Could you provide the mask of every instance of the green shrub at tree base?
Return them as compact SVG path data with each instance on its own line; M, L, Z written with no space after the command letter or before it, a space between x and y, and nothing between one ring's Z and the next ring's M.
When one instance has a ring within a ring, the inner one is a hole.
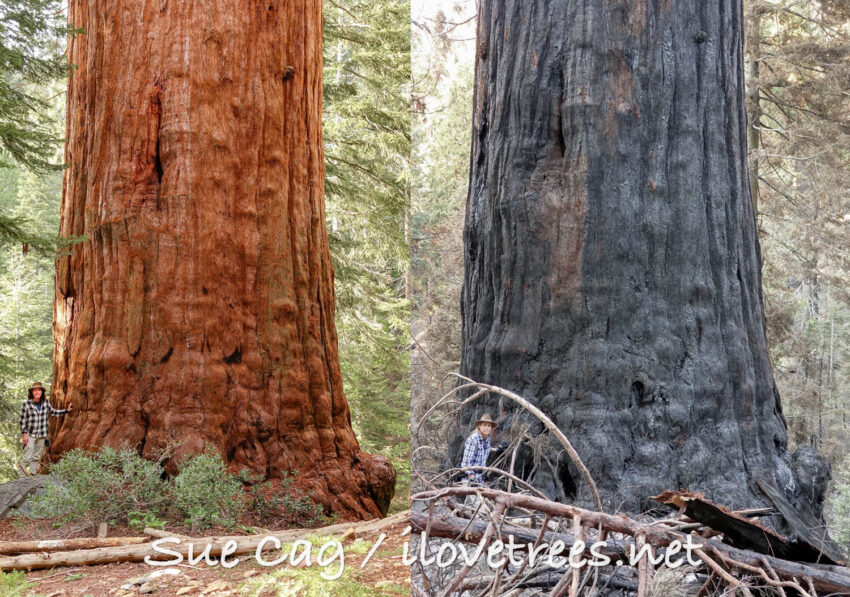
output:
M21 571L11 571L7 572L0 572L0 594L4 597L23 597L28 590L33 587L33 583L30 583L27 579L25 572Z
M173 482L174 504L186 524L194 530L217 525L228 527L234 525L238 517L244 512L245 504L242 482L238 477L230 473L221 456L209 448L205 453L192 457L180 465L178 473Z
M284 473L281 479L273 481L263 481L259 479L251 479L254 483L249 490L249 509L262 525L276 527L283 523L287 526L309 527L325 524L329 524L335 521L335 516L331 517L325 516L323 505L313 502L310 498L293 487L294 477L299 473L293 470L292 474Z
M154 515L163 511L169 503L168 486L162 479L162 466L157 462L152 462L139 457L134 450L106 448L96 453L88 453L79 449L70 451L58 462L51 466L51 480L44 492L31 499L33 517L58 517L62 522L83 528L95 527L101 522L128 523L127 515L131 512L145 512Z
M165 525L166 521L160 518L155 514L151 512L145 512L133 511L127 514L129 528L137 530L143 530L146 528L163 529Z
M92 530L102 522L128 525L131 529L162 528L167 524L184 524L195 531L213 526L230 527L245 519L265 525L310 527L334 522L335 516L326 516L322 505L313 502L308 495L294 487L294 478L299 472L284 473L281 479L265 480L261 477L252 477L244 470L237 475L230 472L221 456L211 446L206 452L187 459L178 465L178 474L172 479L167 479L161 461L147 461L133 450L105 448L100 452L70 451L51 467L51 481L42 493L35 495L31 500L30 518L53 518L56 525L64 525L73 530Z

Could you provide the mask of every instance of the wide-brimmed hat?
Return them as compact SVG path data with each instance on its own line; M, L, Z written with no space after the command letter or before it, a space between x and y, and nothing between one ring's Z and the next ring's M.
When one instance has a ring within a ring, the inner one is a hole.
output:
M36 389L41 389L42 391L42 396L46 396L46 390L42 385L40 382L34 382L28 391L28 396L31 400L33 396L33 390Z
M493 421L493 420L489 414L483 414L475 423L476 428L480 423L488 423L494 426L496 425L495 421Z

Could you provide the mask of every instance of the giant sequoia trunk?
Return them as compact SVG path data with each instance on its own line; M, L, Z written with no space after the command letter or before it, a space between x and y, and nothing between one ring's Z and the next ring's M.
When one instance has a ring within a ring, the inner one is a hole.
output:
M693 2L604 0L487 0L480 10L470 187L466 218L462 374L517 391L546 411L574 442L597 482L607 507L634 511L654 505L644 498L669 488L705 491L711 499L741 507L766 503L753 481L763 478L795 495L801 492L786 445L786 428L766 348L758 243L747 176L741 0ZM583 484L558 448L552 448L547 461L528 452L517 466L554 497L587 500ZM515 416L503 411L500 432L507 434ZM466 423L483 411L480 406L462 418ZM458 455L461 436L456 438L450 453Z
M387 460L362 453L354 436L340 376L334 318L333 272L329 256L323 200L321 0L203 2L163 0L125 2L71 0L69 20L86 31L70 42L70 61L78 65L68 85L67 159L60 233L88 237L57 263L53 402L74 405L76 411L56 429L50 456L54 460L69 449L127 444L154 458L170 443L180 443L174 463L212 444L236 470L243 467L273 477L297 468L300 486L337 512L362 518L386 511L396 474Z

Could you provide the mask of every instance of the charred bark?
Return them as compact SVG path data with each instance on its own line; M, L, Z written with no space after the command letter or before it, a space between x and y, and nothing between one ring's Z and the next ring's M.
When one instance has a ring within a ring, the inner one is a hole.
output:
M360 518L384 513L393 494L395 471L386 459L362 453L353 432L339 368L334 313L333 271L329 254L323 200L321 0L283 3L278 0L205 3L153 0L129 2L71 0L68 19L86 33L69 40L70 61L77 65L68 87L66 161L60 233L87 237L56 265L54 397L57 406L73 402L75 409L56 430L49 457L54 460L71 448L128 445L153 458L170 443L180 443L169 470L181 459L212 444L236 470L244 467L270 477L298 469L297 484L337 512Z
M551 417L570 438L595 479L608 508L636 512L652 507L647 496L670 488L703 491L711 500L737 508L768 505L754 481L763 478L804 500L792 470L783 415L766 348L758 241L748 181L743 65L743 15L740 1L714 2L532 0L528 2L483 1L479 22L470 185L466 215L462 375L519 392ZM534 470L534 483L553 497L588 502L587 489L557 446L550 455L556 470L521 462L516 469ZM499 433L506 433L515 417L509 404L502 410ZM449 453L458 462L463 437L458 434ZM481 406L464 414L468 424L483 411ZM484 407L497 416L497 405L492 401Z

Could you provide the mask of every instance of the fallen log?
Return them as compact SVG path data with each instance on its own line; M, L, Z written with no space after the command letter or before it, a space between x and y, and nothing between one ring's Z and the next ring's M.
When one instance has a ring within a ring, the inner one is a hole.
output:
M354 528L356 532L361 534L380 530L406 520L409 512L401 512L389 518L351 523L342 523L325 527L310 529L293 529L264 536L247 535L193 538L176 543L170 542L164 545L169 551L179 553L186 559L191 548L194 557L202 553L210 545L210 556L220 556L225 544L232 540L235 544L235 550L230 553L235 556L253 553L266 537L275 537L283 544L312 535L327 536L343 532L349 528ZM121 562L141 562L147 557L155 561L174 560L173 555L157 552L151 542L135 545L127 545L53 552L31 553L16 556L0 557L0 570L30 570L64 566L94 565ZM263 551L274 550L274 543L266 542ZM149 538L141 538L147 542Z
M678 508L689 518L722 533L726 542L738 548L776 556L785 560L815 563L843 564L822 550L821 546L816 546L805 540L784 536L765 525L757 521L738 514L705 498L704 494L684 491L666 491L652 499L669 506Z
M803 502L795 506L790 503L783 493L767 480L757 480L757 485L779 512L797 539L824 555L820 562L843 565L847 565L847 558L839 546L830 539L822 522Z
M475 519L471 520L455 516L440 516L432 518L430 529L428 529L428 516L424 513L411 511L410 516L411 527L414 533L419 533L428 530L428 537L433 537L462 540L467 543L477 544L484 536L488 523L483 519ZM527 545L535 543L540 535L539 531L503 522L499 527L499 534L498 539L507 544L513 539L517 551L527 551ZM597 551L615 561L627 559L627 547L629 543L608 536L604 546L600 545ZM550 545L557 541L563 541L568 548L574 541L572 533L557 533L547 530L543 535L543 541Z
M814 587L818 592L833 595L850 595L850 568L837 566L801 563L784 560L771 556L731 547L715 539L711 539L706 542L707 547L712 551L743 564L761 568L766 562L784 580L796 581L808 578L812 580Z
M587 510L573 505L551 501L528 495L509 493L488 488L458 486L421 492L411 497L415 501L427 501L449 496L463 496L476 494L509 508L518 507L534 510L554 516L571 519L578 514L587 527L601 527L604 531L619 533L633 537L640 533L645 535L647 543L657 547L667 547L674 541L684 542L688 536L659 525L642 523L623 515L611 515L603 512ZM801 578L811 579L813 586L818 592L841 595L850 595L850 568L790 561L733 547L714 539L707 540L698 538L703 545L703 552L717 554L745 565L761 568L767 563L781 579L795 582ZM455 522L443 520L442 525L458 534L464 527ZM417 513L412 512L411 523L419 524ZM436 519L431 519L430 528L434 530Z
M155 529L150 527L146 527L143 531L146 535L156 538L177 537L183 540L192 539L185 535L180 534L160 529Z
M34 552L49 552L82 549L87 549L141 544L150 541L149 537L109 537L105 538L73 538L49 540L7 541L0 542L0 554L4 555Z
M139 545L85 549L47 553L32 553L15 556L0 557L0 570L31 570L65 566L84 566L123 562L141 562L148 558L152 561L169 561L175 558L170 552L165 554L156 550L152 542ZM189 543L182 541L178 544L171 542L161 546L171 552L179 553L185 560L191 552L194 558L205 552L210 545L209 554L212 558L220 556L225 545L229 541L222 538L198 538ZM236 540L236 549L231 552L234 556L245 554L256 550L262 539L254 536L247 537L243 536L242 541ZM269 550L273 548L273 544L267 544Z

